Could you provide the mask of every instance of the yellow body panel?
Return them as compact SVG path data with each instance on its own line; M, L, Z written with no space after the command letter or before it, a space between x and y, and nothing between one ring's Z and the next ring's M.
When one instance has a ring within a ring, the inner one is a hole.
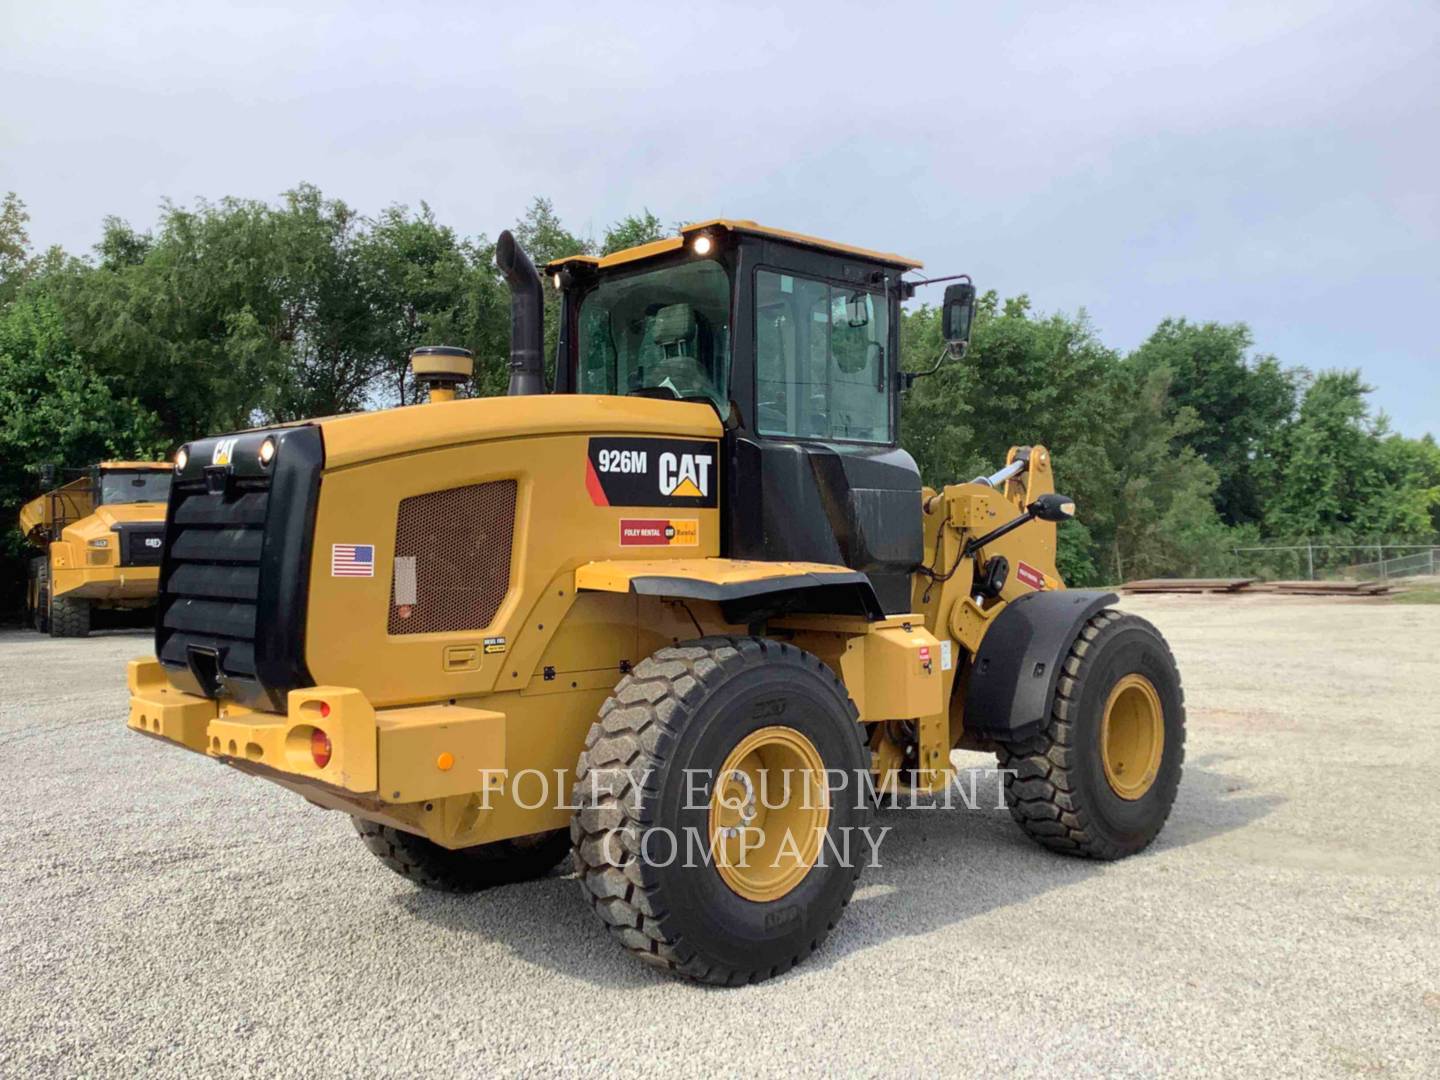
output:
M595 505L585 488L589 438L595 434L667 435L703 439L719 436L719 423L712 408L638 399L578 397L567 400L551 398L486 399L416 407L391 420L415 421L393 441L405 451L378 455L358 468L347 465L385 430L366 431L360 416L328 422L323 427L328 466L322 483L312 558L306 657L313 676L328 683L363 687L378 708L525 687L563 626L573 639L581 624L571 622L576 568L595 557L655 559L656 547L627 547L621 544L621 519L682 518L695 523L695 544L669 549L690 556L713 556L719 551L719 511L714 507L665 508ZM391 594L398 506L406 497L497 480L515 480L517 488L509 590L492 623L485 628L410 635L390 635L385 617ZM634 606L607 608L587 598L578 615L598 627L579 650L618 672L620 661L639 662L641 654L616 655L620 624L635 626ZM339 578L329 572L333 544L374 544L376 575L372 578ZM469 438L434 431L451 424L463 427ZM537 432L521 439L514 430L528 426Z
M479 443L518 443L560 434L578 435L632 434L646 436L719 438L723 424L711 405L640 398L598 395L537 395L467 399L380 412L351 414L322 421L327 473L352 465L429 450L463 451ZM438 482L423 490L447 486Z
M158 566L121 566L118 539L113 526L123 522L143 522L164 523L166 508L164 503L120 503L101 505L79 520L63 527L61 538L48 546L54 596L71 596L106 602L144 602L155 599L158 586ZM107 540L105 547L91 547L91 541Z
M41 530L53 531L59 517L69 521L80 521L94 510L93 488L88 479L82 478L70 482L50 492L36 497L23 505L19 514L19 526L21 533L30 538L40 535ZM43 539L38 543L43 546Z

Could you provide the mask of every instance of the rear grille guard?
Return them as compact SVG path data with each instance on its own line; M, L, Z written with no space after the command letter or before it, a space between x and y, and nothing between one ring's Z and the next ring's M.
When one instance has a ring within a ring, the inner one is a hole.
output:
M156 654L174 683L187 692L231 699L250 707L283 711L289 690L314 685L304 660L305 622L315 514L324 455L320 430L313 425L196 441L187 447L188 463L173 481L167 515L156 627ZM277 443L270 467L259 464L259 447L268 437Z

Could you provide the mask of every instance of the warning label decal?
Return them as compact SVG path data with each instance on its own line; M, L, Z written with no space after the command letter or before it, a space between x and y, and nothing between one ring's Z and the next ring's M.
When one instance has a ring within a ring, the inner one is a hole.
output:
M1041 590L1046 589L1046 583L1044 573L1022 561L1017 561L1016 578L1024 584L1034 589Z
M698 519L621 519L619 526L619 542L621 546L697 546L699 542Z

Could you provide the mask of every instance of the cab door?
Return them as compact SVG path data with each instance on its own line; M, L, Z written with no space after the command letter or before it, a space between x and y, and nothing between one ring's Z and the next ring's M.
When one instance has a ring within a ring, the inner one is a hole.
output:
M886 613L910 611L910 575L923 556L920 477L916 463L898 443L896 287L899 272L758 240L743 246L737 263L736 350L732 388L739 415L728 437L728 554L737 558L809 561L845 565L867 574Z

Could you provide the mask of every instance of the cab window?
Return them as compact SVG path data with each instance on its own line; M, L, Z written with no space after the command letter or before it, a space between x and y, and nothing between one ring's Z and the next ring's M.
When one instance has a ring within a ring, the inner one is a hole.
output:
M106 505L147 502L165 502L168 498L171 476L170 470L119 471L115 470L104 470L100 476L100 503Z
M709 400L723 413L728 413L728 382L730 362L730 286L727 271L716 261L700 260L636 275L606 280L587 294L581 305L578 322L578 389L581 393L612 394Z
M889 392L888 307L883 297L866 291L761 269L757 274L756 312L757 430L765 435L878 443L891 442L891 396Z

